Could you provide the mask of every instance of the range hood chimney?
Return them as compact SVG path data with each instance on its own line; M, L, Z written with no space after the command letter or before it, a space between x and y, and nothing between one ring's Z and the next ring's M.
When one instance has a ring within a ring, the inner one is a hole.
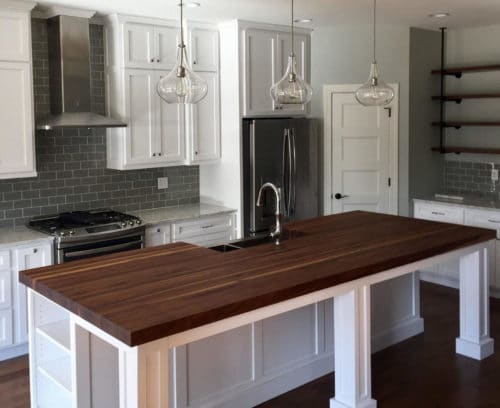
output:
M37 129L47 130L61 128L92 128L127 127L127 123L91 112L90 48L89 23L88 18L61 15L47 19L48 29L49 69L50 97L51 114L37 122Z

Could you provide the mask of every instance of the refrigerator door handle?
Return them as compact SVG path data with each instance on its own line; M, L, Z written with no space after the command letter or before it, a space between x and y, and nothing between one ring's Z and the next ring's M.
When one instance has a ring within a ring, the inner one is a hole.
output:
M290 175L291 173L290 180L291 180L290 185L290 193L289 191L290 199L289 210L290 214L288 215L293 218L295 214L296 196L296 182L297 176L296 171L297 167L296 158L296 150L295 133L295 129L293 128L289 130L289 136L291 148L290 149Z
M288 128L288 161L289 167L288 172L287 205L287 216L290 217L293 215L292 203L293 191L294 175L293 171L294 167L294 154L293 139L292 141L293 135L292 130Z
M289 157L287 154L287 150L289 146L289 133L288 129L284 129L283 141L282 160L282 187L283 199L284 215L287 216L289 208L288 207L288 199L289 189L287 186L287 160Z

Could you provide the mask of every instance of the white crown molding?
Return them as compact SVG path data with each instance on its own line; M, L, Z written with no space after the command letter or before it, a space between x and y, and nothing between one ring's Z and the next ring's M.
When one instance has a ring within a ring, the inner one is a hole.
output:
M27 1L11 0L0 0L0 8L2 9L6 9L16 11L21 11L28 12L32 10L37 6L36 2Z
M32 16L36 18L47 19L60 15L70 16L75 17L80 17L90 19L97 13L95 11L75 8L60 6L51 6L49 7L38 7L33 11Z

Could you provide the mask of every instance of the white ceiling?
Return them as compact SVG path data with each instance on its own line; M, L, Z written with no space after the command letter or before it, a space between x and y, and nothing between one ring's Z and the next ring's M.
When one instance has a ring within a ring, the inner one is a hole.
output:
M500 24L500 0L378 0L378 13L381 23L410 26L437 28L443 25L453 28ZM186 19L218 22L237 18L270 23L287 24L289 19L289 0L197 0L203 7L186 9ZM368 24L371 20L371 0L295 0L296 17L313 18L313 24L305 25L313 28L321 26L356 24ZM41 0L42 8L47 5L61 5L94 10L102 14L113 12L167 18L177 18L178 13L177 0L51 0L47 1ZM451 16L445 19L432 19L427 16L436 12L449 12Z

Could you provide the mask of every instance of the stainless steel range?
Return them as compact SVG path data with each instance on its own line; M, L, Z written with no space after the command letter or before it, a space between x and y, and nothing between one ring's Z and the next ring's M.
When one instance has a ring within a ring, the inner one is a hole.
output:
M55 262L59 264L84 258L136 249L144 248L144 241L145 229L140 218L130 215L110 210L103 210L68 212L50 216L35 217L28 223L28 227L55 237L54 256Z

